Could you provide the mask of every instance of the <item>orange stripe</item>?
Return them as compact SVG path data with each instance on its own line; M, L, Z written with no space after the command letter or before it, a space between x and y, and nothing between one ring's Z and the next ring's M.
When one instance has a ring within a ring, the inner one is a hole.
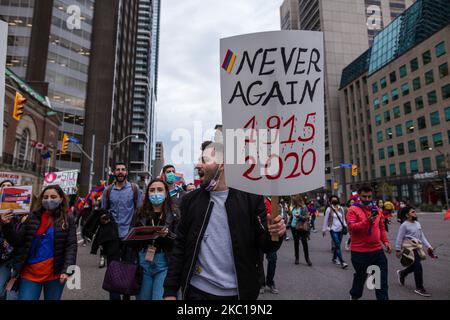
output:
M230 73L232 70L236 57L236 56L234 53L231 59L230 63L227 70L227 73Z

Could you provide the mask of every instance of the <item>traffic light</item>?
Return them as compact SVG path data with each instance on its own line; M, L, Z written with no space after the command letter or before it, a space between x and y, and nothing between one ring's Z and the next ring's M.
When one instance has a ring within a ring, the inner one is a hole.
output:
M26 100L25 97L18 92L16 92L16 94L14 102L13 117L16 121L20 121L22 117L24 110Z
M334 182L333 184L333 188L334 190L338 190L339 186L338 188L339 185L338 182Z
M69 136L66 133L65 135L64 133L62 142L61 147L61 154L65 154L67 153L70 140Z
M352 166L352 176L357 176L358 174L358 166L354 164Z

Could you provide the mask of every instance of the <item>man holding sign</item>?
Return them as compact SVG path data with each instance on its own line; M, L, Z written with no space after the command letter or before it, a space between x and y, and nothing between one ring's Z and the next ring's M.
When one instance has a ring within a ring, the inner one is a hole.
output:
M223 145L210 142L204 149L197 167L202 187L186 195L181 205L181 218L178 228L167 277L164 286L166 300L175 300L181 286L183 299L190 300L234 300L238 299L253 300L257 298L260 290L258 275L259 249L266 253L278 250L282 243L282 237L287 229L280 215L271 223L267 223L267 213L263 197L251 194L227 187L225 180L223 158ZM271 242L271 236L280 236L279 241Z

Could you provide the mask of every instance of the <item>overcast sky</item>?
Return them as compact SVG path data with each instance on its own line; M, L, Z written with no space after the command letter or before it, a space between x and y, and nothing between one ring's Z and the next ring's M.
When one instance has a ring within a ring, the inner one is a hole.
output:
M257 32L280 30L279 8L283 0L162 0L161 21L157 115L157 141L163 141L165 152L165 158L166 164L172 162L171 158L172 149L178 142L172 141L172 132L176 129L185 129L193 136L194 121L200 121L204 131L211 129L221 122L219 42L221 38L243 34ZM174 163L178 171L183 172L187 182L192 182L194 166L193 162L188 164ZM191 148L195 145L192 141Z

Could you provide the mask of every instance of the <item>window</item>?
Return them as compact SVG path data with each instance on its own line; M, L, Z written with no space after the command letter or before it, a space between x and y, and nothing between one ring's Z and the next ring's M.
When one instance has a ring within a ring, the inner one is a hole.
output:
M445 160L445 156L443 155L437 155L436 158L436 165L437 169L445 169L446 167Z
M398 93L398 89L393 89L391 93L393 101L397 100L399 96Z
M407 175L406 162L402 162L399 164L400 170L400 175Z
M422 161L423 167L423 171L431 171L431 158L427 157L428 158L423 158Z
M402 126L403 125L399 124L395 126L396 133L396 137L401 137L403 133L402 132Z
M410 84L406 83L402 85L402 95L404 96L409 94L409 85Z
M380 173L381 177L386 177L386 166L380 166Z
M415 140L412 140L408 141L408 151L409 153L413 153L416 152L416 147Z
M432 126L439 125L440 123L440 121L439 112L437 111L430 114L430 121Z
M375 119L376 126L380 126L382 122L381 115L377 115L376 114Z
M385 111L384 114L384 119L386 123L390 121L391 119L390 115L390 111L388 110L389 111Z
M435 104L437 102L437 98L436 91L434 90L432 91L427 94L428 100L428 104L431 105Z
M418 123L418 128L419 130L427 128L426 127L426 121L424 116L420 117L417 119Z
M386 131L386 140L391 140L393 136L392 130L391 128L387 128Z
M387 105L389 102L389 98L388 94L384 94L382 97L382 99L383 105Z
M416 58L410 61L410 63L411 71L413 72L417 70L419 66L418 63L418 59Z
M382 148L378 150L379 158L379 160L383 160L385 159L385 155L384 148Z
M420 137L420 147L422 151L425 150L427 150L429 147L428 141L428 137L424 136L425 137Z
M398 155L403 155L405 154L404 143L400 143L398 144L397 145L397 149Z
M378 91L378 83L376 82L372 84L372 90L373 94L376 94Z
M414 131L414 125L413 120L408 120L406 123L406 132L409 133L413 133Z
M396 174L396 168L395 164L390 164L389 167L390 174L391 176L395 176Z
M413 90L415 91L420 89L421 88L421 84L420 77L416 77L418 78L413 79Z
M418 161L416 160L411 160L410 163L411 173L417 173L418 171Z
M450 84L448 84L442 87L442 99L444 100L450 98Z
M433 70L429 70L429 71L425 73L425 83L426 85L430 84L434 82L434 79Z
M404 104L404 113L405 115L411 113L412 111L411 107L411 103L409 102L408 102Z
M424 106L424 104L422 96L420 96L416 98L415 99L416 110L419 110L423 108Z
M394 119L400 118L401 115L400 106L397 106L393 108Z
M25 129L22 134L20 138L18 147L17 158L21 160L28 160L29 158L30 141L31 137L30 133L28 129Z
M431 53L429 50L425 52L422 54L423 62L424 66L425 65L431 62L432 58L431 60Z
M387 84L386 79L385 77L384 77L380 79L380 82L381 88L385 88Z
M439 76L440 78L444 78L444 77L449 75L449 70L448 65L449 64L445 63L439 66Z
M374 109L377 110L379 108L380 104L378 97L376 100L375 98L373 102L374 106Z
M407 74L407 72L406 65L402 65L399 70L400 76L400 78L402 78L406 76Z
M446 52L445 45L445 41L443 41L437 45L436 46L435 48L436 56L439 57L445 54Z
M392 146L388 146L387 149L388 157L391 158L395 156L394 149L394 147Z
M446 108L444 112L445 112L445 119L446 121L450 121L450 106Z
M378 131L377 134L377 142L382 142L383 140L383 133L382 131Z
M433 143L434 147L438 147L443 146L443 138L442 133L435 133L437 134L433 134L432 139L433 139Z
M396 77L396 72L394 71L389 74L390 82L391 84L395 82L396 82L397 78Z

